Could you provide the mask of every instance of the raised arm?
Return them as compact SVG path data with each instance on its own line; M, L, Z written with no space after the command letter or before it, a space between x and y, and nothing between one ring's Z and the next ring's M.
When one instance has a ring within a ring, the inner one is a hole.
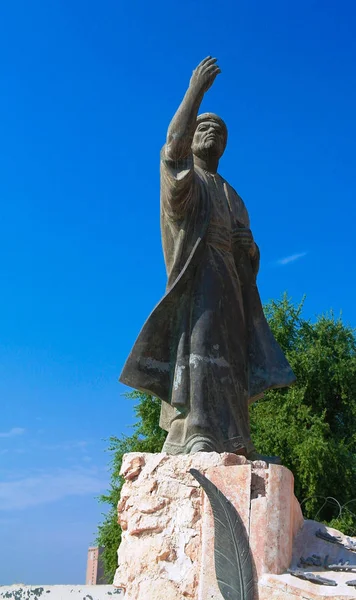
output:
M185 158L191 151L191 147L195 130L196 120L201 102L205 93L212 85L217 75L221 72L216 63L217 59L207 56L196 68L193 72L188 89L179 107L168 128L166 146L166 157L170 160L179 160Z

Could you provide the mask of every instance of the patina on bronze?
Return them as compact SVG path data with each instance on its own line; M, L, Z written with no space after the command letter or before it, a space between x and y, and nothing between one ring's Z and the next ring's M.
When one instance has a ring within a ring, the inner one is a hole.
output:
M227 129L222 119L213 113L198 114L202 98L220 72L215 58L206 57L194 71L187 92L168 129L167 140L161 152L161 221L162 241L168 280L166 294L148 318L127 360L120 378L123 383L162 398L161 427L169 432L162 451L174 454L201 451L238 452L257 459L250 435L248 405L262 395L267 389L288 386L295 380L294 375L265 319L256 283L259 266L259 251L251 233L248 213L243 201L232 187L217 172L219 161L226 147Z

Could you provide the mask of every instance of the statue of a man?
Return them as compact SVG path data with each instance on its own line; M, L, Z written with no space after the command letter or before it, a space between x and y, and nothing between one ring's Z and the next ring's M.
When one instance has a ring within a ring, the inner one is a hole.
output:
M290 385L294 380L293 373L265 319L255 279L259 268L259 251L251 233L248 213L243 201L235 191L216 171L227 142L227 128L222 119L213 113L197 114L203 97L220 72L215 59L209 56L200 63L193 73L188 90L168 129L166 144L161 151L161 219L162 241L168 280L166 294L151 314L140 333L121 374L120 380L130 386L157 396L162 399L161 426L169 432L162 450L172 454L208 451L241 453L252 459L259 458L253 447L250 434L248 406L268 389Z

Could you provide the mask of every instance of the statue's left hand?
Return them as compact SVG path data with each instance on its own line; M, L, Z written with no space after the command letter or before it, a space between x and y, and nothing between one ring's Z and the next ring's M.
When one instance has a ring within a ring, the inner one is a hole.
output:
M239 228L234 229L232 235L234 245L235 243L239 247L253 254L255 249L255 244L251 230L248 228L237 227Z

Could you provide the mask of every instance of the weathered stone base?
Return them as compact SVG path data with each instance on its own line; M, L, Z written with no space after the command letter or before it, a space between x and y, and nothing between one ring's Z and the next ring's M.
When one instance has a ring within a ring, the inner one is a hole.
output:
M216 581L214 559L214 523L209 501L189 470L194 467L213 482L237 509L248 533L254 565L256 588L256 600L294 600L299 597L308 600L345 599L356 598L355 588L346 587L346 580L356 578L356 574L319 573L324 576L338 581L338 587L326 587L298 579L285 573L290 566L297 566L301 556L308 557L315 553L325 556L329 554L336 562L351 553L337 546L316 538L315 531L322 525L309 521L304 521L299 504L294 495L294 482L292 472L280 465L267 465L262 461L250 462L243 457L232 454L203 453L173 456L164 453L154 454L132 453L124 457L121 472L125 479L118 507L119 519L123 532L118 555L119 566L117 570L114 585L125 588L125 600L223 600Z
M118 507L120 524L123 530L121 543L118 554L119 564L114 584L126 588L126 596L129 600L158 599L173 600L185 598L196 598L201 564L202 524L203 511L202 502L203 494L198 484L189 472L189 468L195 468L205 474L209 468L236 465L240 459L232 454L203 453L173 456L165 454L149 454L131 453L124 457L121 472L125 479Z

